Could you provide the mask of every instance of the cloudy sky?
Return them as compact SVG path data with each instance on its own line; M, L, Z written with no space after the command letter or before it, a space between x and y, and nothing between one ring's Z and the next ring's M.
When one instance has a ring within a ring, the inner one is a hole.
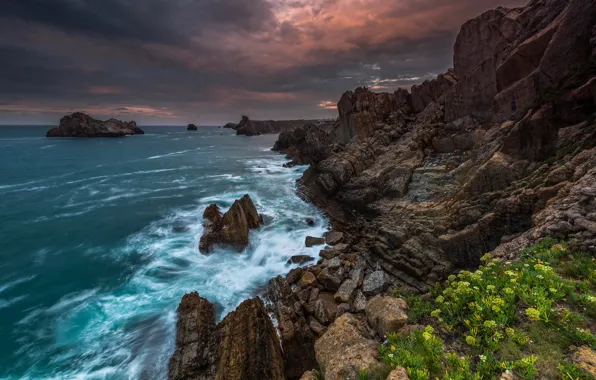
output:
M207 126L239 120L242 113L256 119L276 119L336 117L336 103L344 91L365 85L380 91L391 91L398 87L407 87L437 75L452 66L452 48L458 28L464 21L498 5L517 6L527 2L522 0L1 0L0 5L0 124L55 124L63 114L81 110L99 118L116 117L144 124L179 125L196 122Z

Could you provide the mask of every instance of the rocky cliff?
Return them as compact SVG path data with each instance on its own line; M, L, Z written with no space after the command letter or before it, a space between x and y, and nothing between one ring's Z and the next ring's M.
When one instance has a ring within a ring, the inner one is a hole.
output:
M547 236L566 238L583 249L594 250L596 233L592 193L596 194L595 144L596 80L595 50L596 38L596 0L548 1L533 0L526 7L513 9L500 8L487 12L463 25L455 43L453 69L435 79L414 87L410 94L405 90L381 94L362 88L344 94L338 104L339 124L331 136L336 148L328 157L311 165L300 182L303 195L324 209L332 218L335 226L354 237L346 253L358 253L372 268L382 268L396 285L421 290L459 269L477 265L482 254L495 249L505 255L513 254L517 248ZM323 138L321 147L314 143L318 151L325 151Z
M269 317L262 301L258 298L245 301L234 311L224 318L219 324L215 323L214 306L194 292L184 296L178 309L178 319L176 329L176 350L170 360L168 379L173 380L243 380L284 379L283 360L277 333Z
M246 116L242 116L242 120L240 122L235 128L237 135L254 136L264 134L280 133L283 132L291 131L305 124L309 123L318 122L315 120L288 120L276 121L272 120L264 121L259 121L251 120Z
M47 132L46 137L122 137L127 135L144 134L143 130L138 127L134 121L126 122L114 119L103 121L95 119L83 113L78 112L62 118L58 127L54 128Z

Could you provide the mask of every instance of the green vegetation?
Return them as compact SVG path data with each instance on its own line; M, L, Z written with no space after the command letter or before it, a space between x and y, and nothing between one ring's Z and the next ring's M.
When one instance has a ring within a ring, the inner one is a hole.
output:
M567 246L550 240L524 250L520 260L512 263L493 259L488 255L483 257L483 266L475 272L462 271L458 276L451 276L447 282L433 291L434 301L424 301L421 297L407 296L413 318L417 322L424 321L431 325L409 337L392 334L380 350L382 359L393 367L402 366L406 368L412 380L449 379L496 379L505 371L513 372L522 379L590 379L589 375L568 361L569 347L586 345L596 350L596 336L589 330L596 314L596 259L588 254L568 252ZM423 318L427 312L432 318Z

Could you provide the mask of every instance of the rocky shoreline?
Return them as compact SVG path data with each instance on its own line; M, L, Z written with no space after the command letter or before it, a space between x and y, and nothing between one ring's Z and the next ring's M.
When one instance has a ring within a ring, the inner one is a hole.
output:
M487 12L463 25L454 46L454 69L411 89L379 94L362 87L344 94L338 104L339 118L329 129L311 123L281 134L274 149L289 156L288 166L310 164L299 184L300 195L323 210L331 220L333 233L328 234L317 265L295 268L285 277L274 278L260 296L266 310L276 319L281 356L275 348L274 334L251 316L262 305L242 306L231 319L255 328L238 331L244 349L218 344L196 346L203 327L196 317L202 314L203 302L192 302L190 312L180 304L177 353L172 359L169 379L315 379L315 369L327 380L358 379L362 370L373 372L379 367L378 346L390 331L408 335L420 326L408 325L408 306L404 300L393 296L393 292L427 294L433 285L463 270L477 268L484 253L516 261L521 249L547 238L566 239L574 249L596 253L596 1L533 0L525 7L512 9L498 8ZM244 362L246 367L232 376L221 365L214 371L213 360L202 360L207 357L228 358L229 363ZM387 379L409 379L403 369L397 368ZM260 369L259 359L266 360L268 373ZM262 357L251 354L258 343ZM179 358L182 343L188 353ZM253 336L262 338L250 344Z

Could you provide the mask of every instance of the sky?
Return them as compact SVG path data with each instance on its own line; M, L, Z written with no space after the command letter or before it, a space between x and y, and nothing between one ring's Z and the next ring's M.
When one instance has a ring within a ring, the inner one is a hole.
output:
M242 114L254 119L303 119L337 117L336 103L345 91L366 85L379 92L405 88L434 77L452 67L453 42L462 23L495 6L520 6L528 1L518 0L1 0L0 5L0 124L57 124L62 116L80 110L102 120L112 117L136 121L141 125L218 125L239 121Z

